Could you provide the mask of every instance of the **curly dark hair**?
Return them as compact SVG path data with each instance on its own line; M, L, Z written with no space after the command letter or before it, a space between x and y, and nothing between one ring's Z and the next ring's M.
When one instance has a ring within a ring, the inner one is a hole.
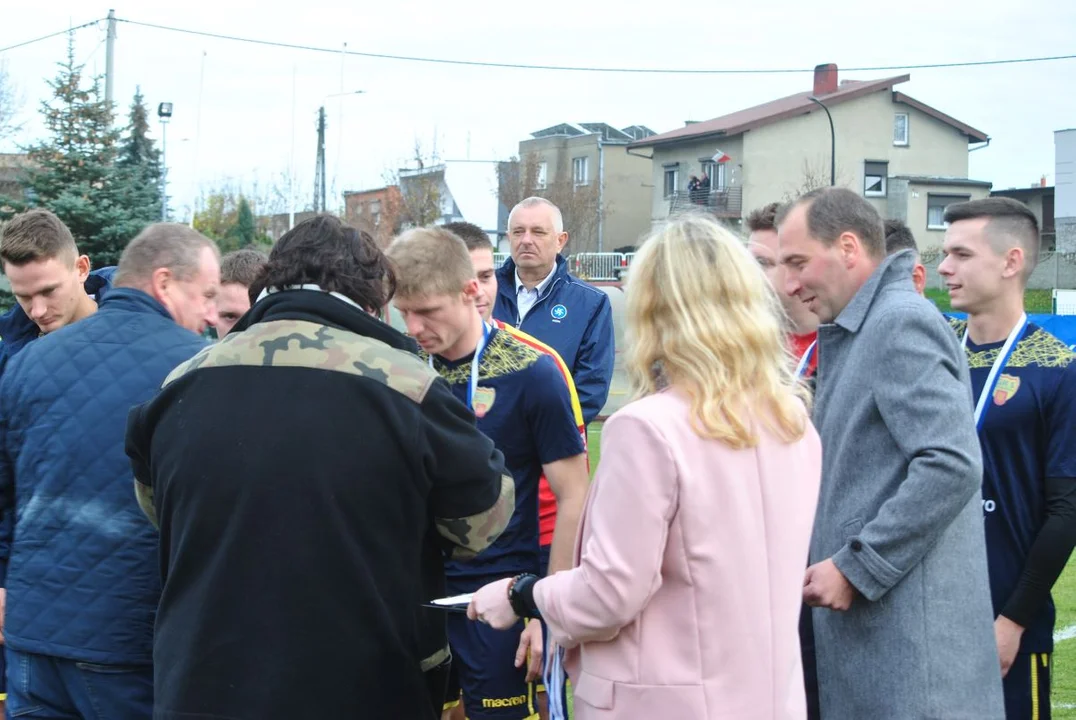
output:
M266 264L249 288L252 305L265 287L283 287L305 284L316 284L328 292L337 292L351 299L369 311L379 310L389 303L396 290L396 279L391 264L369 233L346 225L337 217L324 213L300 222L277 241Z

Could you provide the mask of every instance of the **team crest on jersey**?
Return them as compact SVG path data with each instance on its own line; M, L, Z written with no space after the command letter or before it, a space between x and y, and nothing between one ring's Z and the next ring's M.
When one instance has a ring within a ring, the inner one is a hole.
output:
M554 320L559 321L565 319L568 312L567 308L562 304L558 304L553 306L551 310L551 315Z
M1002 406L1016 394L1020 386L1020 378L1012 375L1002 374L999 378L993 396L994 405Z
M486 387L478 387L475 393L473 404L473 410L476 417L481 418L485 416L492 408L494 404L496 393L495 389Z

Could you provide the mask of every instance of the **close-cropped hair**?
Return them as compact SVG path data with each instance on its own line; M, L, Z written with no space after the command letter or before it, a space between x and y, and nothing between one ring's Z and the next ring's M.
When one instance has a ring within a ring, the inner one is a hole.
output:
M73 265L78 256L78 250L71 231L55 214L45 209L35 208L14 216L0 229L0 262L18 266L33 262L57 258L67 261Z
M476 276L467 246L459 236L441 227L425 227L407 231L393 241L387 252L396 272L398 296L408 298L429 297L462 292L467 282Z
M1038 263L1041 244L1038 219L1028 206L1015 199L1003 197L991 197L954 204L947 206L944 215L944 221L950 224L961 221L983 218L988 220L984 233L987 240L996 252L1003 253L1015 246L1023 248L1025 261L1024 274L1025 281L1031 275Z
M785 318L777 295L748 251L733 233L702 214L678 217L651 234L634 257L626 291L627 368L636 397L651 394L667 382L687 394L691 400L693 428L700 436L719 440L735 448L755 447L759 440L759 422L786 443L799 439L806 430L808 390L795 375L786 342Z

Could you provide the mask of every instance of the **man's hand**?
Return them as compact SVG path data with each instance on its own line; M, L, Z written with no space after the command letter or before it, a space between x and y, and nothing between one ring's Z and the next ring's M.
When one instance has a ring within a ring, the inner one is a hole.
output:
M994 628L1001 668L1001 674L1003 678L1007 675L1017 655L1025 628L1006 617L999 615L995 622Z
M804 603L812 607L822 607L837 611L845 611L849 609L856 595L857 591L835 565L831 559L827 559L808 568L805 575L803 594Z
M521 636L515 659L515 667L522 667L524 662L528 661L526 681L531 682L540 677L543 669L543 636L541 624L538 620L532 620L527 623Z

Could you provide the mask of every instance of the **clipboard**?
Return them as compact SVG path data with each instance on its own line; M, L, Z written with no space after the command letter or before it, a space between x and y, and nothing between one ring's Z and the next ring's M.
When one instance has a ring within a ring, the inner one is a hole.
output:
M466 614L467 609L470 604L473 594L469 593L467 594L435 599L427 603L422 603L421 607L435 609L451 613Z

